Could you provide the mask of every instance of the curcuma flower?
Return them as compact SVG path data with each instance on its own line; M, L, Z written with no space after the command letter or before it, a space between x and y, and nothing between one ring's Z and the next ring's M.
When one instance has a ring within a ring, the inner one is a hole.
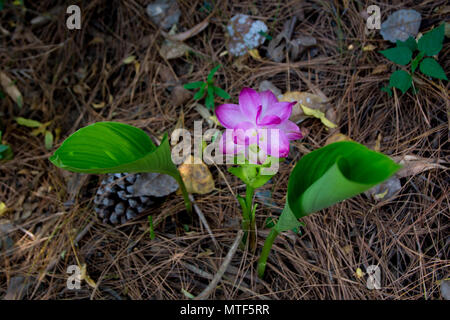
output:
M294 140L301 139L302 135L297 125L293 122L289 120L294 102L279 102L275 95L271 91L257 92L250 88L245 88L240 92L239 101L239 105L233 104L225 104L221 105L216 108L216 115L219 122L227 129L221 138L220 145L221 152L225 154L238 154L243 152L247 155L248 150L256 153L264 158L268 155L279 158L287 157L289 150L289 141Z

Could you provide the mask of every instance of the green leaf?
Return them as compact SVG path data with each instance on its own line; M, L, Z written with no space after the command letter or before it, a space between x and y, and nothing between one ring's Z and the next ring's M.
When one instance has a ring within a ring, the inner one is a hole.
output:
M50 159L54 165L63 169L74 172L95 174L112 173L119 173L156 172L170 175L179 183L188 209L190 211L190 202L184 184L178 171L171 158L171 152L167 136L165 134L160 144L157 148L146 133L142 130L132 126L116 122L98 122L78 130L63 142Z
M213 109L214 107L214 90L212 86L208 86L207 95L206 99L205 100L205 106L209 109Z
M397 70L391 75L389 83L390 87L394 87L399 89L404 93L411 87L412 83L412 77L406 72L402 70Z
M406 47L410 49L413 53L416 49L417 51L417 44L416 40L412 37L410 36L407 40L403 41L399 40L398 39L396 43L397 47Z
M380 90L384 92L388 93L389 97L393 96L392 95L392 91L390 87L387 87L383 86Z
M215 73L221 66L221 64L218 65L212 69L208 75L207 80L210 84L212 82L213 78L213 77Z
M194 82L185 84L184 87L185 89L189 90L196 89L202 87L203 84L204 86L204 82L200 81L196 82Z
M412 52L409 48L404 46L399 46L401 47L396 47L381 51L378 51L382 54L388 59L391 61L400 65L407 65L411 60L412 56Z
M54 140L52 132L47 130L46 132L45 130L45 147L47 150L51 150L53 146L53 140Z
M420 64L419 68L422 73L428 76L435 78L444 80L448 80L447 76L442 68L436 60L432 58L425 58Z
M199 91L198 90L194 96L195 101L196 100L200 100L202 97L203 99L203 97L205 93L205 89L207 85L206 83L203 83Z
M442 49L445 32L445 24L441 23L440 27L435 28L422 36L418 41L418 49L423 52L428 56L432 56L438 54Z
M424 57L424 53L423 52L419 52L419 53L413 60L411 64L411 69L413 74L414 73L419 63L422 59Z
M224 99L230 99L231 97L226 91L218 87L214 86L213 85L214 92L216 95Z
M229 167L228 171L243 181L246 185L251 186L254 190L262 186L270 180L274 175L262 175L261 172L263 165L251 164L242 164L236 167Z
M21 125L28 127L35 128L39 127L43 124L40 122L35 120L23 118L24 117L16 117L15 119L18 124Z
M278 232L289 230L299 225L297 219L330 206L338 202L361 193L386 180L401 167L384 154L373 151L362 145L352 141L342 141L327 145L304 156L296 165L291 173L288 184L287 202L276 228Z

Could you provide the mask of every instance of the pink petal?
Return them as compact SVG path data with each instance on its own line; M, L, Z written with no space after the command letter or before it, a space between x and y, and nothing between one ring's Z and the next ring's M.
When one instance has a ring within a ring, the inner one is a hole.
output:
M232 129L236 127L239 123L243 121L243 116L238 105L234 104L224 104L219 106L215 109L215 111L216 115L219 122L226 128Z
M279 102L276 96L269 90L266 91L260 92L259 95L261 100L262 108L262 112L263 114L267 114L266 111L273 105Z
M303 138L303 136L299 128L294 122L287 120L278 126L279 129L283 131L289 140L297 140Z
M246 145L253 144L257 143L258 139L257 134L257 129L253 123L247 121L243 121L245 122L241 122L237 127L236 126L233 132L233 139L234 143L241 145Z
M238 145L234 143L233 138L233 130L227 129L223 133L219 141L219 149L222 154L236 154L240 152L244 149L244 146Z
M281 121L280 117L279 117L275 115L267 115L261 120L256 123L260 126L270 126L277 125L281 124L282 121Z
M239 99L239 103L240 109L243 115L246 119L245 120L255 123L258 116L261 111L261 100L259 94L254 90L250 88L243 88L240 93Z
M269 115L274 115L280 118L282 123L283 122L287 120L288 120L292 112L292 109L295 104L295 102L278 102L276 103L271 105L266 109L262 112L261 116L265 117Z
M276 129L259 129L261 140L260 138L259 146L264 152L272 156L280 158L286 157L289 153L289 140L282 130Z

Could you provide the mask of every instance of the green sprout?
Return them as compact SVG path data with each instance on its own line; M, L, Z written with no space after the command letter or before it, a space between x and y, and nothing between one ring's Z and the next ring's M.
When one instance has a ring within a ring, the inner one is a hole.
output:
M9 160L13 158L13 154L10 146L2 143L2 131L0 131L0 160Z
M444 71L434 57L442 50L445 31L444 22L439 27L435 28L421 37L418 41L411 37L404 41L397 40L396 47L380 51L387 59L399 65L404 66L410 64L411 70L410 74L404 70L396 70L390 77L389 85L380 89L392 96L391 87L399 88L404 94L412 85L412 75L418 67L423 74L430 77L443 80L448 80ZM418 52L413 59L413 55L417 50Z
M200 89L195 93L194 98L196 100L200 100L206 95L205 102L205 106L209 109L214 109L214 94L224 99L231 99L230 95L224 90L219 87L215 86L214 83L213 77L215 73L221 66L220 63L209 72L206 82L200 81L184 84L184 89L191 90Z

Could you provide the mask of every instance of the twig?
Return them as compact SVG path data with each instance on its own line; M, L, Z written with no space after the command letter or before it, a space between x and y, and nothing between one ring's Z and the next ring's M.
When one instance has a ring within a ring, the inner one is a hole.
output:
M228 253L227 254L223 263L216 274L213 279L210 283L194 300L202 300L207 298L215 288L218 283L221 279L231 261L231 260L235 253L241 241L243 235L243 231L239 230L235 240Z
M189 198L193 205L194 210L197 214L199 216L200 220L206 229L212 240L216 248L221 248L220 247L212 232L206 219L200 208L197 206L193 197L190 193L189 195Z

